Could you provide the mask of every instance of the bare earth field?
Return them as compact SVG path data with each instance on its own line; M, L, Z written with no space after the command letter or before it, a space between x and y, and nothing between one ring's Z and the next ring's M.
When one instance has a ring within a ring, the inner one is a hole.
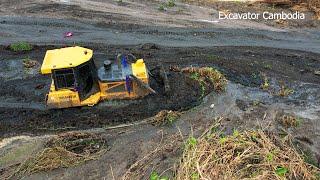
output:
M169 177L173 177L183 149L184 142L191 134L196 137L219 120L219 125L225 134L231 134L235 130L263 129L281 135L289 135L293 137L293 142L308 154L310 161L315 166L320 166L320 40L319 21L313 19L311 12L306 12L308 19L301 21L291 21L287 22L218 20L217 16L218 10L244 11L253 10L259 12L266 10L273 11L281 11L283 7L271 7L264 4L249 4L222 2L207 4L187 3L178 1L175 6L162 11L158 9L162 1L133 0L129 1L90 0L58 1L31 0L27 1L9 0L0 0L0 169L0 179L12 178L37 179L148 179L153 170ZM169 79L172 90L166 95L158 83L153 81L151 85L158 93L138 100L122 104L118 102L102 103L94 107L86 107L55 110L45 110L44 99L49 87L50 77L44 76L38 72L46 50L78 44L95 50L95 64L100 67L105 59L112 59L120 52L129 52L139 58L143 58L150 69L162 63L169 74ZM45 148L50 139L60 133L67 133L73 131L96 134L104 140L106 148L100 156L75 166L19 175L15 173L23 162ZM211 87L202 90L200 84L185 74L174 71L174 67L212 67L223 73L228 80L225 92L217 93ZM173 124L158 126L150 122L162 110L176 111L182 113ZM33 50L25 52L14 52L8 47L11 43L25 41L33 45ZM289 116L299 119L299 125L293 127L284 125L282 119ZM27 69L22 62L26 59L36 60L37 65ZM63 38L64 32L74 32L71 38Z

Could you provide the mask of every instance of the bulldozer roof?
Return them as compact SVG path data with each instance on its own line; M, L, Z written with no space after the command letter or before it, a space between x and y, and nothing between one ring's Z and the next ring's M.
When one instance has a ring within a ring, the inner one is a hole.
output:
M47 51L42 65L41 68L41 73L44 74L49 74L51 73L53 69L62 69L76 67L88 61L92 58L93 52L91 49L76 46L74 47L70 47L58 49L50 50Z

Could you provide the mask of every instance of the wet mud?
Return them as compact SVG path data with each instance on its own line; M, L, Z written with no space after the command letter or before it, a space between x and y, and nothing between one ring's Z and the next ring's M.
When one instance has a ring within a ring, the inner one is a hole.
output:
M153 44L145 44L136 46L104 46L94 45L89 47L95 50L94 60L99 68L105 59L112 59L120 52L126 53L130 52L139 58L144 58L149 69L155 68L158 64L162 64L168 70L171 91L168 95L164 93L162 85L153 78L151 85L158 93L130 103L124 106L107 106L83 107L54 110L41 110L25 108L3 107L0 110L0 128L1 136L9 136L19 134L38 134L77 129L86 129L135 121L153 116L158 112L165 109L172 110L185 110L198 105L201 101L202 90L199 84L184 74L176 72L169 71L170 67L174 66L183 67L213 67L224 73L229 80L247 86L258 87L262 84L264 76L278 79L279 81L290 82L298 81L309 83L320 84L320 80L318 76L314 74L315 70L320 68L320 55L318 54L299 51L267 48L253 47L221 47L199 48L172 48L160 46ZM0 97L1 103L34 103L44 105L44 98L49 89L50 77L37 74L27 76L23 76L24 70L21 70L21 77L14 73L9 77L0 77L0 82L2 87L0 91ZM8 61L17 61L24 57L36 60L41 64L43 58L46 50L56 48L52 46L35 46L33 51L18 53L10 51L7 47L2 47L2 53L0 59L0 63L4 64ZM207 88L205 93L209 93L213 89Z

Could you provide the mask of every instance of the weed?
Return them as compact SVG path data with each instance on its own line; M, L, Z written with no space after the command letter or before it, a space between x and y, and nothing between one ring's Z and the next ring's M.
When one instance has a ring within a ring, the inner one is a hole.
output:
M160 4L160 6L158 8L159 11L165 11L165 5L164 4Z
M293 127L297 127L301 125L302 121L299 117L287 115L284 115L280 120L280 124L286 127L286 128Z
M258 77L259 76L255 73L252 73L251 76L253 79L257 79Z
M280 166L278 167L277 167L276 171L275 171L277 175L282 177L286 175L288 173L288 169L285 167Z
M213 61L213 60L217 60L218 58L218 56L214 55L207 55L207 59Z
M264 64L264 66L262 66L266 69L270 69L268 70L272 69L272 65L270 64Z
M270 86L269 81L266 75L264 74L262 74L263 80L263 82L260 87L262 88L260 89L267 90L271 87Z
M196 172L195 172L191 174L191 180L199 180L200 178L200 174Z
M173 7L177 4L175 4L175 0L168 0L166 4L168 8L169 7Z
M270 153L267 153L266 159L268 162L272 162L274 158L274 154L272 152L268 152Z
M261 104L262 103L258 100L254 100L256 101L253 101L253 106L257 106Z
M152 180L168 180L170 179L166 176L161 176L155 171L154 170L151 174L149 179Z
M235 137L239 136L239 131L235 129L233 131L233 136Z
M30 43L24 42L16 42L18 43L14 43L10 45L10 50L17 52L28 51L32 50L33 49L32 45L28 44Z
M283 82L280 86L280 89L278 93L279 96L286 97L295 92L293 91L295 90L288 88Z
M158 8L158 10L163 11L164 11L168 8L172 8L172 7L176 6L175 1L176 0L168 0L167 2L163 3L162 2Z
M192 136L188 138L186 143L186 147L191 148L195 147L197 144L197 139L194 137Z

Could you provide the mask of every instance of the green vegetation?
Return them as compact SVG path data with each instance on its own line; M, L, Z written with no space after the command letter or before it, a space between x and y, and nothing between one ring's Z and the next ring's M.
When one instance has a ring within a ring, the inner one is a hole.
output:
M168 180L170 179L166 176L161 176L155 171L153 171L150 176L150 180Z
M194 137L192 136L188 138L186 142L186 146L187 148L191 148L195 147L197 143L197 139Z
M158 8L158 10L163 11L165 10L165 8L164 4L161 4Z
M269 81L266 75L264 74L262 74L263 80L263 82L260 87L262 88L260 89L267 90L271 87L270 86Z
M270 64L265 64L262 66L266 69L272 70L270 69L272 69L272 65Z
M166 4L168 8L169 7L173 7L177 4L175 4L175 0L168 0Z
M30 43L24 42L16 42L18 43L14 43L9 46L11 48L9 49L16 52L29 51L33 49L32 45L28 44Z
M160 4L158 8L158 10L163 11L164 11L168 8L172 8L172 7L176 6L175 1L176 0L168 0L167 2L163 3Z
M190 77L192 79L198 81L201 88L201 94L200 98L201 98L205 95L206 89L205 85L206 86L205 82L201 79L199 73L195 72L191 74Z
M279 166L278 168L277 166L276 173L277 175L282 177L286 175L288 173L288 169L285 167Z
M214 55L207 55L207 57L208 59L214 61L212 60L217 60L218 58L218 56Z

